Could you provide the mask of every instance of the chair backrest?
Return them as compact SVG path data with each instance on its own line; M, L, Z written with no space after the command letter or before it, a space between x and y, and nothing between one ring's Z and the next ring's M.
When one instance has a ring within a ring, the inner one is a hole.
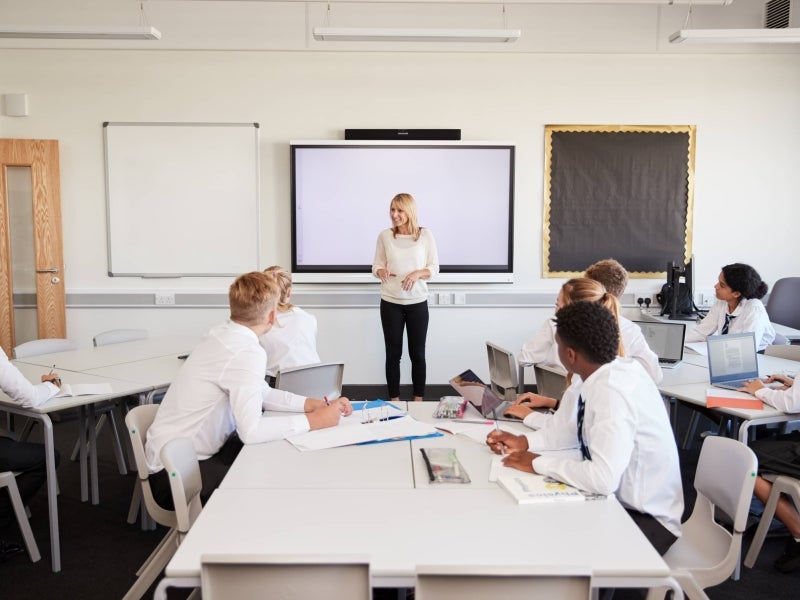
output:
M752 450L744 444L736 440L723 437L707 437L702 446L695 475L694 486L698 493L697 502L701 501L701 496L727 514L733 521L734 532L742 533L745 528L757 472L758 461Z
M518 368L513 353L487 341L486 343L491 389L498 397L511 401L515 400L518 392Z
M770 345L765 348L765 355L773 356L796 361L800 361L800 345Z
M280 389L308 397L319 398L328 397L329 399L338 398L341 394L344 364L340 362L331 362L293 367L279 371L276 375L275 388Z
M566 388L566 376L549 370L534 364L534 370L537 389L537 393L543 396L560 400Z
M148 331L144 329L115 329L102 332L94 336L93 341L95 347L102 346L136 340L145 339L149 337Z
M181 437L169 441L162 447L160 456L168 475L174 504L178 531L182 534L187 533L202 509L200 494L202 487L202 481L198 459L191 438Z
M74 350L78 348L77 344L71 340L62 338L47 338L29 341L14 347L13 352L15 358L20 359L26 357L65 351Z
M292 600L302 600L310 598L323 598L349 600L369 600L371 596L370 570L368 557L347 555L329 556L301 555L296 556L247 554L243 555L232 554L228 555L201 555L202 600L260 600L264 598L278 598Z
M777 323L800 330L800 277L789 277L777 280L773 286L766 306L766 310L771 322Z
M560 600L587 600L591 594L591 576L588 569L567 567L559 568L545 568L533 565L520 567L475 565L465 566L426 566L417 566L416 573L415 598L419 600L475 600L495 597L505 600L548 600L556 598Z
M177 523L175 512L163 509L154 499L149 483L149 471L144 448L148 430L155 418L159 408L159 404L147 404L132 408L125 417L125 422L129 433L139 480L142 488L142 496L149 514L157 523L169 527L175 527Z

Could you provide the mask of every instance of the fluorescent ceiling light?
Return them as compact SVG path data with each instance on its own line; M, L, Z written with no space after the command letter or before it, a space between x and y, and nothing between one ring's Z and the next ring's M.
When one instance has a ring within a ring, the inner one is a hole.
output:
M674 33L668 38L671 43L725 44L782 43L800 43L800 28L765 28L761 29L695 29L681 30Z
M367 41L428 42L514 42L521 36L521 29L471 29L449 28L436 29L430 28L357 28L313 27L313 35L316 40L323 41Z
M118 27L92 26L0 26L0 38L52 39L96 39L139 40L156 40L161 39L161 32L150 26Z

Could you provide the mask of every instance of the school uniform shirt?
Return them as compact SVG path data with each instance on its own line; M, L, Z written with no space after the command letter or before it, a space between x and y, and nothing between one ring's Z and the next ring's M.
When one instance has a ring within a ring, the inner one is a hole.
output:
M34 408L40 406L60 391L57 386L49 382L44 382L37 384L32 383L10 362L4 351L0 348L0 390L10 397L13 402L25 408Z
M210 330L207 337L192 351L170 386L148 431L145 447L147 461L151 474L163 469L159 453L166 442L179 437L192 438L195 451L201 460L216 454L234 431L245 445L279 439L310 430L309 422L304 414L276 417L262 415L262 409L299 412L304 412L305 397L271 388L265 382L266 355L255 333L249 328L231 321Z
M614 493L623 506L651 515L676 536L680 536L680 521L683 510L683 494L677 449L663 400L655 385L639 363L629 358L619 358L602 366L583 382L579 392L585 403L583 437L591 456L591 460L577 460L556 456L542 455L533 460L532 465L536 472L552 477L586 491L608 495Z
M576 428L577 420L578 398L582 384L581 378L574 374L570 385L564 392L555 413L547 413L533 412L526 416L523 422L527 427L537 430L525 434L528 441L529 449L533 452L570 449L579 447Z
M763 402L785 413L796 413L800 412L800 386L795 378L793 385L785 390L772 389L765 387L760 389L755 392L755 396Z
M404 278L410 272L428 268L433 279L439 272L438 253L433 235L429 229L422 227L419 239L415 241L413 236L397 234L396 238L390 228L381 232L378 237L374 261L372 267L372 275L377 276L378 269L385 269L391 274L386 283L381 282L381 298L391 303L404 305L420 303L428 299L427 281L419 278L410 290L403 290L401 285Z
M275 377L280 370L293 367L319 363L320 359L316 347L318 329L316 317L298 307L293 307L289 311L277 313L275 325L265 334L259 338L259 342L266 352L267 358L266 374L271 377Z
M729 325L728 333L754 332L757 350L761 351L773 342L775 338L775 332L763 303L758 299L748 299L742 298L732 314L733 318ZM692 329L687 329L685 338L686 342L704 341L708 336L721 334L725 321L725 317L728 312L728 303L723 300L718 300L712 306L705 317Z
M658 357L651 349L647 343L638 325L624 317L620 316L619 321L620 334L625 355L637 360L651 377L655 383L660 383L663 377L663 373L658 361ZM562 366L558 356L558 351L555 339L556 328L553 319L547 319L535 336L525 343L520 354L520 362L537 364L541 363Z

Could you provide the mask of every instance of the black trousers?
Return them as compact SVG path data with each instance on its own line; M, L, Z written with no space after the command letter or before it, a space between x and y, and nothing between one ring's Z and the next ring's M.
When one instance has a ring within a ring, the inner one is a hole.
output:
M0 471L11 471L18 472L16 480L22 501L25 505L46 481L46 455L44 445L39 443L18 442L8 437L0 437ZM0 529L5 527L16 520L7 489L3 488L0 492ZM56 451L55 456L56 466L59 461L59 455Z
M219 485L242 448L243 444L235 432L228 439L218 453L206 459L199 462L202 482L202 489L200 495L203 505L207 502L213 492ZM166 469L150 475L149 480L154 499L163 509L174 510L174 505Z
M661 524L656 518L651 515L630 509L626 509L628 513L645 536L658 553L663 556L677 539L675 535Z
M400 364L403 348L403 330L407 330L409 356L412 364L412 379L413 395L423 397L426 383L426 371L425 348L429 317L427 300L422 302L409 305L393 304L382 299L380 305L380 312L385 344L386 361L385 369L389 398L399 397L400 379Z

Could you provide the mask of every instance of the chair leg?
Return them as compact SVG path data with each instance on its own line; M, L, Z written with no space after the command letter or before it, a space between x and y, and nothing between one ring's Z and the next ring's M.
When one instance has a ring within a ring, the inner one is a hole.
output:
M147 565L141 572L136 581L123 598L123 600L140 600L159 576L174 554L177 549L177 530L171 529L165 538L157 547L155 551L150 556L145 563ZM166 543L168 537L170 542Z
M110 423L113 449L117 463L118 469L121 475L127 475L128 472L125 457L123 453L118 424L115 414L116 406L107 413Z
M173 543L177 544L177 539L169 536L164 536L157 546L140 567L137 571L135 575L140 576L144 572L152 561L158 554L158 553L163 546L168 543Z
M135 486L132 495L131 501L127 518L127 522L131 524L135 523L137 519L142 498L141 482L137 477Z
M31 529L26 512L26 508L23 504L15 481L8 481L7 489L17 520L27 551L32 562L38 562L41 558L39 550ZM9 473L9 478L15 477Z
M777 485L774 485L767 500L764 510L760 518L759 524L744 561L744 565L749 568L753 567L759 554L774 516L778 500L780 499L781 493Z
M682 449L686 450L690 448L695 434L699 419L699 414L697 411L693 411L690 420L689 425L682 444Z

